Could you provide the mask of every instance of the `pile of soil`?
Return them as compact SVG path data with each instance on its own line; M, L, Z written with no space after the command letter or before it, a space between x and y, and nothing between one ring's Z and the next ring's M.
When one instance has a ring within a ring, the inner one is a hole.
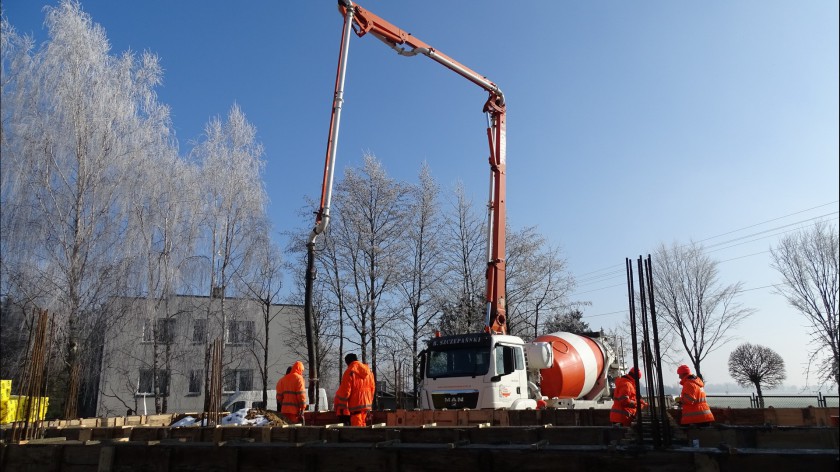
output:
M265 419L269 421L269 426L280 426L288 424L281 416L277 411L270 410L266 410L255 408L251 408L248 412L245 419L255 419L258 415L262 415Z

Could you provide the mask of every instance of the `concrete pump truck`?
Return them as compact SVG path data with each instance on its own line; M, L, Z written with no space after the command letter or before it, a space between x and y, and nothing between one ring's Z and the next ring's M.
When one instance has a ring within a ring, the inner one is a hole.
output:
M496 84L403 30L349 0L338 0L338 8L344 19L320 201L315 223L307 243L307 260L305 294L305 323L310 370L310 393L318 390L318 374L315 359L315 334L312 330L312 294L315 277L314 256L316 239L326 231L329 221L335 162L351 31L360 37L370 33L403 56L424 55L485 90L489 95L483 107L487 122L487 139L489 147L490 180L488 206L485 332L433 337L421 355L421 371L420 406L427 409L458 408L507 408L516 409L537 408L537 400L544 400L548 406L602 406L611 393L611 379L620 375L613 348L598 334L551 333L529 342L508 334L505 302L506 136L506 109L505 96Z

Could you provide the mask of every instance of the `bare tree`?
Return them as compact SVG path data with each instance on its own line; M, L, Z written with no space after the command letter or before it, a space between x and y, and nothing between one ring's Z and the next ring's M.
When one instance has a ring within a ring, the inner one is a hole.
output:
M512 334L537 337L545 322L567 310L572 304L567 297L575 285L574 279L568 272L559 248L549 245L545 237L532 226L518 231L508 230L506 265L506 299L509 331Z
M396 302L406 308L405 323L406 331L395 335L404 340L407 350L399 349L404 353L408 352L411 358L411 374L415 396L419 388L419 366L418 355L421 349L421 338L429 333L430 328L439 313L438 307L434 302L434 293L440 290L443 280L442 240L440 236L441 225L438 198L439 190L428 166L425 162L420 169L419 184L413 187L410 194L411 201L408 210L406 234L406 252L400 272L403 276L397 284L400 300ZM402 365L394 365L395 380L397 373L403 371ZM388 351L395 352L395 348Z
M204 273L209 274L208 287L212 302L207 305L208 320L215 320L210 328L211 338L220 337L224 340L237 325L225 302L226 297L230 296L240 273L247 273L259 238L268 231L265 210L267 196L260 177L264 165L262 145L256 141L256 128L248 122L238 105L234 103L224 123L219 117L212 118L205 127L205 138L194 148L193 153L201 165L201 178L202 202L206 205L202 214L202 234L199 250L205 262ZM228 352L225 348L222 353L225 365L241 361L240 352ZM205 383L210 381L209 369L205 366Z
M670 247L660 244L653 259L653 274L654 294L657 313L665 331L669 331L678 338L697 374L701 375L701 361L711 352L725 344L731 337L730 332L746 317L754 311L743 307L736 302L736 296L741 290L741 282L723 286L718 279L718 263L705 254L701 245L693 243L681 247L676 242Z
M79 395L97 380L83 376L83 366L97 365L97 357L106 333L119 319L107 307L111 298L127 289L126 281L131 264L127 210L130 206L131 190L144 182L137 170L154 153L167 149L169 128L168 109L157 102L154 91L162 76L157 58L151 54L112 56L104 30L93 22L76 1L62 0L58 6L46 8L46 23L50 39L36 51L31 40L18 37L4 18L3 22L2 139L2 231L3 269L16 300L26 300L55 314L59 335L63 340L66 383L53 391L58 399L66 397L64 417L77 417Z
M338 183L333 204L338 213L328 237L334 238L338 262L344 277L348 282L348 296L345 300L351 314L348 320L358 335L362 361L367 363L367 348L369 342L372 370L377 375L377 344L379 327L395 318L394 312L387 310L384 302L398 280L400 263L405 253L404 245L407 187L389 177L375 156L366 153L362 172L352 168L346 170L342 181Z
M790 304L805 317L810 326L813 349L811 353L812 362L816 364L816 372L820 380L840 385L840 324L838 316L838 294L840 290L840 252L837 228L823 223L816 223L813 228L783 238L775 248L771 248L772 266L782 275L784 282L778 292L786 298Z
M262 336L254 339L254 347L251 351L257 364L263 391L263 404L268 405L267 398L269 366L268 362L270 347L270 325L279 312L272 310L272 306L279 302L279 296L282 285L282 270L283 264L279 249L270 239L267 234L258 240L254 266L252 271L246 274L239 273L241 281L250 297L257 301L261 308Z
M768 347L746 343L742 343L730 354L728 362L729 373L739 386L746 387L754 384L758 396L760 407L764 407L762 387L771 389L781 385L786 377L784 361L780 355Z
M446 215L444 226L445 238L452 243L446 245L445 255L446 275L445 284L437 300L441 310L440 329L444 334L457 334L481 331L486 322L486 310L485 283L487 262L485 220L476 211L472 201L468 198L462 184L458 183L454 190L453 212Z

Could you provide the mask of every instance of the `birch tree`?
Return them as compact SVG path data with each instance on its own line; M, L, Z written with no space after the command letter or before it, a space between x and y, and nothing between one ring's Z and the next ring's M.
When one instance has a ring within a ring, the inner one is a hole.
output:
M238 273L245 273L252 258L258 236L266 233L267 223L265 212L267 197L261 178L263 146L256 141L256 129L248 121L238 105L234 104L224 122L218 117L212 118L206 126L204 138L192 152L201 165L200 181L202 200L206 205L202 214L202 231L200 252L206 264L204 273L209 275L207 288L212 299L218 301L217 332L223 336L228 327L228 315L225 304L226 290L231 290ZM215 305L210 303L207 310L213 310ZM212 318L212 313L208 311L208 318Z
M167 147L170 127L168 109L157 102L154 90L162 76L157 57L147 52L139 57L130 52L113 57L104 30L90 19L77 2L62 0L58 6L45 8L49 40L36 51L31 40L18 37L4 19L3 24L2 134L3 264L13 296L48 310L55 314L63 344L66 384L57 390L66 395L64 417L76 417L83 365L96 365L95 356L104 334L118 319L106 308L115 295L125 292L130 258L126 243L130 189L142 184L137 171L151 154Z
M701 245L694 243L682 246L675 242L669 247L661 243L652 259L654 295L658 318L664 325L665 335L672 334L677 338L688 356L696 374L701 376L701 362L711 352L723 345L732 338L731 332L746 317L753 313L752 309L741 306L737 301L737 295L741 290L741 282L725 285L719 281L718 263L705 254Z
M771 248L772 266L782 275L783 283L778 291L806 320L809 326L812 341L811 362L808 366L815 365L818 378L822 381L833 382L840 386L840 315L838 315L838 295L840 291L840 246L836 227L823 223L818 223L812 228L783 238L775 248Z

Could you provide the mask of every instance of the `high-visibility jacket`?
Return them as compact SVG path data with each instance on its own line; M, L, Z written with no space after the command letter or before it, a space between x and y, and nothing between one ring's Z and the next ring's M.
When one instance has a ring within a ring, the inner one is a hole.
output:
M610 423L619 423L626 427L630 425L637 412L637 396L636 392L635 379L628 375L625 375L616 379L613 397L614 401L610 411Z
M375 383L373 375L368 366L358 361L354 361L348 366L343 375L338 391L336 392L335 405L336 412L340 409L347 409L351 415L372 409L372 405L375 388Z
M281 414L294 421L300 421L300 415L308 403L306 389L304 379L302 375L304 370L302 362L296 361L293 365L290 373L281 378L276 389L276 397Z
M682 406L681 425L714 422L714 417L707 403L704 388L704 381L693 375L687 375L681 379L682 390L680 400Z
M334 411L337 416L348 416L351 414L347 408L347 402L345 401L343 402L339 400L337 393L336 394L333 401Z

